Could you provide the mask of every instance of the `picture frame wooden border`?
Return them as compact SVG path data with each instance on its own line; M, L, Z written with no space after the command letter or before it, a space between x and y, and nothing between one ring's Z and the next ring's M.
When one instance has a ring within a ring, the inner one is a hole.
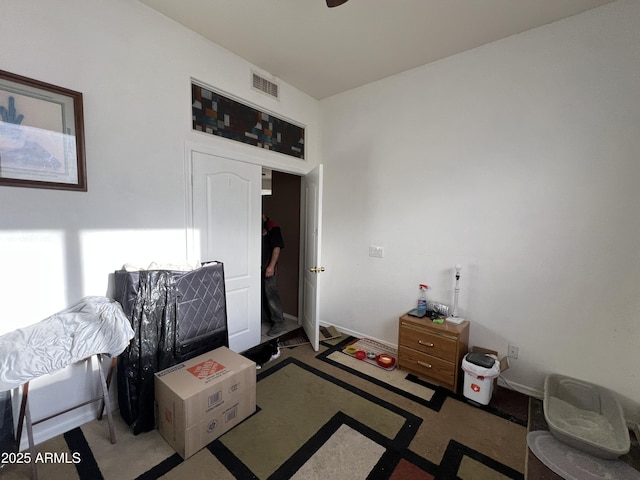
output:
M10 186L80 191L87 192L87 182L85 153L83 99L82 93L5 71L0 70L0 186Z

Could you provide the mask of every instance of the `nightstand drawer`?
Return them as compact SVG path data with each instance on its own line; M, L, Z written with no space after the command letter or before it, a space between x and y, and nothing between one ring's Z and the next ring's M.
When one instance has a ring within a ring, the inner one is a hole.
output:
M457 343L457 337L450 338L441 333L432 333L418 327L407 324L403 324L400 333L399 344L406 347L452 362L456 361Z
M460 366L463 358L468 350L469 322L465 321L460 324L445 322L441 324L432 322L430 318L418 318L405 314L399 318L399 325L398 346L399 350L398 363L398 368L422 377L447 388L454 392L458 392L460 384L461 374Z
M399 350L399 362L407 369L420 376L431 378L448 386L451 386L455 384L456 365L452 362L448 362L433 356L418 352L400 345Z

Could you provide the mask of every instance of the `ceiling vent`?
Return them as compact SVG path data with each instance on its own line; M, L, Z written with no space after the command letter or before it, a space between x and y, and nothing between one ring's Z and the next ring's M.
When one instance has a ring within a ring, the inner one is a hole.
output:
M267 79L252 71L252 84L253 88L274 98L279 99L279 86L278 84Z

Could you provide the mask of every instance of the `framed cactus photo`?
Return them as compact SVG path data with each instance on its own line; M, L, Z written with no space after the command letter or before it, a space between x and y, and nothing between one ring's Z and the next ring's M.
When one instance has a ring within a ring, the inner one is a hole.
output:
M87 191L83 117L83 102L82 93L71 90L0 70L0 186L10 186Z

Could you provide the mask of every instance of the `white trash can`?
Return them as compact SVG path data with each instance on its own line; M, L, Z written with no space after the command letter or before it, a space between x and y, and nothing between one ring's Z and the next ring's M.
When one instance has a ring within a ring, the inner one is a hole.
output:
M492 356L475 352L466 354L462 362L462 368L465 373L464 378L464 386L463 393L466 398L483 405L488 405L491 399L493 391L494 379L498 377L500 373L500 362Z

